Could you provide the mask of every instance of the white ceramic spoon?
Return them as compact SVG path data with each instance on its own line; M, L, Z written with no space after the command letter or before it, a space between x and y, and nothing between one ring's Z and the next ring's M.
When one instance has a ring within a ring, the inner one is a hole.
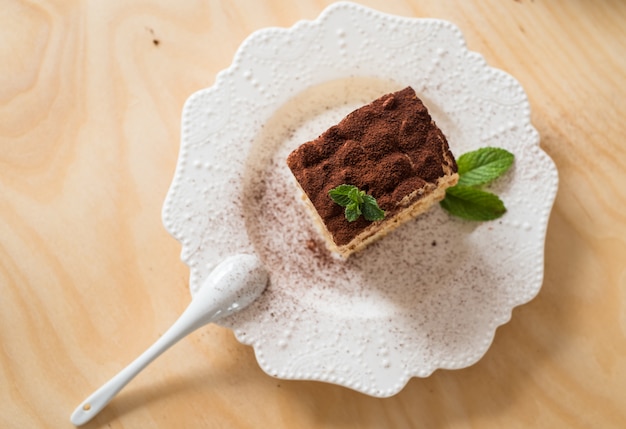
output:
M240 254L227 258L213 270L182 315L157 341L135 360L86 399L75 409L70 418L71 422L77 426L84 424L90 420L102 410L118 392L152 361L166 350L188 334L201 327L244 308L253 302L265 290L269 276L256 256Z

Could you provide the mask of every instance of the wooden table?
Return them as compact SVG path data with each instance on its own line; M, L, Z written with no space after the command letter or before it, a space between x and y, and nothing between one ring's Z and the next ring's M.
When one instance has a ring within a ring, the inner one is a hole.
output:
M148 1L34 2L1 0L0 12L0 428L70 428L69 414L80 401L162 334L188 303L188 268L179 260L180 244L167 234L161 222L161 208L178 158L181 105L192 92L212 84L217 73L228 66L242 40L255 30L269 26L290 26L299 19L314 19L329 1L230 1L190 2ZM401 393L388 399L376 399L339 387L317 382L285 381L269 377L259 369L251 349L238 343L230 330L208 325L169 351L136 379L87 428L412 428L626 428L626 19L626 1L491 0L483 1L369 0L366 5L397 15L444 18L461 27L470 48L483 54L491 65L508 71L522 83L531 101L533 123L541 133L542 147L554 158L560 172L560 187L547 232L545 285L536 299L514 311L511 322L498 329L493 346L478 364L459 371L438 371L427 379L413 379Z

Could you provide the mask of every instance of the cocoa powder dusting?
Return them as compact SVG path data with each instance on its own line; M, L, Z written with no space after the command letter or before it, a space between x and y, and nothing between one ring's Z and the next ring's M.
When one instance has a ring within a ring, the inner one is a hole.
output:
M435 184L438 178L444 176L444 165L456 173L457 167L449 150L445 136L432 120L426 108L410 86L400 91L382 96L373 102L350 113L338 124L330 128L315 140L303 144L288 156L287 164L321 217L337 245L347 244L371 223L362 217L352 223L346 220L342 209L328 197L328 191L341 184L351 184L375 197L381 208L387 212L386 220L403 208L399 204L402 199L429 183Z

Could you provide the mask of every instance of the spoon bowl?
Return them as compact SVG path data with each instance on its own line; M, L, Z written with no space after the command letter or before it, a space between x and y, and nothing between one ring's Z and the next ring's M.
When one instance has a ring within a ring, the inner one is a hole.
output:
M185 336L199 328L243 309L256 300L266 288L268 280L268 273L255 255L239 254L227 258L211 272L184 312L174 323L157 341L135 360L82 402L71 415L70 420L76 426L83 425L94 417L112 400L115 395L152 361L166 350Z

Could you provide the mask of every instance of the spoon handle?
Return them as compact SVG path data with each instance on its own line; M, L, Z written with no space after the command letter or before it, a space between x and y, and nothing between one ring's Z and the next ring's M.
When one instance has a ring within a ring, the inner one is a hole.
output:
M79 426L89 421L103 409L119 391L153 360L185 336L203 326L241 310L253 302L265 289L269 280L268 274L257 257L253 255L239 254L225 259L212 271L183 313L165 333L150 347L130 364L81 403L69 418L74 425Z
M151 346L132 362L87 398L75 409L70 418L71 422L77 426L83 425L94 417L110 402L112 398L140 372L157 357L181 339L199 327L196 323L190 323L189 312L184 312L178 320Z

